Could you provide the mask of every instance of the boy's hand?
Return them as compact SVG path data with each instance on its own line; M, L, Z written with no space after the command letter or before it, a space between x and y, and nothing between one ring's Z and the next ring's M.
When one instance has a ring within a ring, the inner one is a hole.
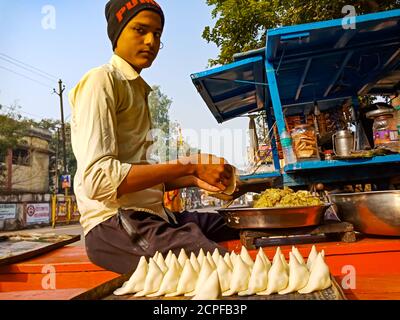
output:
M194 176L201 180L203 182L203 186L208 188L212 192L225 191L229 185L233 172L233 167L227 163L225 159L221 158L208 154L197 154L189 157L188 159L193 166L194 164ZM213 188L209 188L210 185Z

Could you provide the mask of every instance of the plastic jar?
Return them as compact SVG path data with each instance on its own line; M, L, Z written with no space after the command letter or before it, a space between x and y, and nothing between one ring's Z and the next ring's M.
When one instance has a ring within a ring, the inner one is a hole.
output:
M367 114L368 117L374 119L373 130L375 147L387 147L389 148L398 147L399 142L399 138L396 120L394 117L394 113L392 109L379 109L371 112Z
M317 141L314 127L308 124L302 124L304 125L299 125L292 129L291 134L293 140L293 144L295 153L298 160L315 160L320 159L319 154Z

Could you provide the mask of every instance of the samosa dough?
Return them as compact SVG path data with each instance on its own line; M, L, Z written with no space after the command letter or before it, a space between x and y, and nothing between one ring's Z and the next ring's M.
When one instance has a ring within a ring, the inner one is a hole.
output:
M166 297L174 297L183 295L187 293L189 293L195 290L198 277L198 274L194 269L190 260L186 260L183 270L179 279L176 292L172 293L166 295ZM197 263L197 258L196 261Z
M157 264L161 270L164 274L168 271L168 267L161 253L159 253L156 258L156 260L154 260Z
M143 297L149 294L151 294L157 292L160 288L161 284L164 277L164 274L155 261L151 258L150 257L149 264L148 273L147 273L143 290L139 292L134 295L136 297Z
M219 281L218 273L215 269L212 273L207 279L205 283L200 287L197 293L193 298L192 300L218 300L221 294L220 284Z
M305 263L304 259L301 254L297 248L293 246L292 248L292 252L297 259L300 264L304 265Z
M211 266L208 259L206 257L203 259L203 263L201 267L201 268L196 285L196 287L194 291L186 294L184 295L191 297L196 295L197 293L207 280L208 278L214 270Z
M255 293L264 291L267 287L268 281L268 277L269 265L267 265L260 254L257 254L256 261L252 270L247 290L238 293L239 296L247 296L257 294Z
M231 296L238 292L247 290L248 288L249 281L250 277L250 269L249 265L242 260L241 256L237 256L234 266L234 267L230 284L230 290L223 292L222 296Z
M186 260L188 260L188 257L184 249L181 249L180 253L178 257L178 261L182 268L184 267Z
M205 258L205 254L203 249L201 248L197 257L199 265L202 266L204 258Z
M312 292L324 290L332 286L332 284L330 275L330 271L328 266L325 262L323 257L321 253L319 253L316 258L313 265L309 280L306 286L302 289L297 292L304 294L312 293Z
M287 288L289 279L289 277L287 273L281 257L280 249L278 248L272 264L272 266L268 273L268 282L267 289L261 292L258 292L257 295L270 295L278 292Z
M217 270L220 281L221 291L222 292L228 291L230 288L230 283L232 276L232 271L225 261L221 256L220 258L217 265Z
M190 261L192 265L193 268L197 274L200 272L200 266L198 261L194 253L192 252L190 257Z
M146 277L148 270L148 265L145 257L141 257L138 266L133 274L128 281L124 283L122 287L114 291L114 295L120 296L123 295L136 293L141 291L144 290L144 285Z
M287 288L278 292L280 295L287 294L297 291L303 288L307 285L310 275L308 270L305 264L301 264L296 257L292 252L290 252L289 271L289 283Z
M242 246L240 255L243 261L249 265L251 267L255 266L254 265L254 262L250 256L245 246Z
M313 263L317 257L318 253L316 249L315 245L313 245L310 253L307 260L307 267L311 272L312 265Z
M158 297L162 296L166 294L172 293L176 291L182 270L182 269L175 255L173 255L170 262L170 266L163 279L159 289L156 293L154 293L146 295L148 297Z

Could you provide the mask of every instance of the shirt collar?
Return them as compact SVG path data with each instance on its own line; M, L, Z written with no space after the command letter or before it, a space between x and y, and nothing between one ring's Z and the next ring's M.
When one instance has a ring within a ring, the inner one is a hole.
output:
M140 77L140 74L125 60L116 54L113 54L110 61L110 64L116 68L123 73L123 74L127 80L135 80L139 78L141 78L143 82L148 95L152 90L152 88L145 82L143 78Z
M134 68L126 61L122 58L117 55L118 54L113 54L110 61L110 64L116 68L123 73L123 74L127 79L128 80L135 80L140 76Z

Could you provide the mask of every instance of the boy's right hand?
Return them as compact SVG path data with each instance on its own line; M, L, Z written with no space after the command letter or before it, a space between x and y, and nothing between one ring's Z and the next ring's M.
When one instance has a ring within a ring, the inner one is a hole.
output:
M194 175L201 180L217 188L221 191L225 191L230 184L230 180L233 174L233 167L227 163L225 159L208 154L197 154L189 157L190 164L194 166Z

